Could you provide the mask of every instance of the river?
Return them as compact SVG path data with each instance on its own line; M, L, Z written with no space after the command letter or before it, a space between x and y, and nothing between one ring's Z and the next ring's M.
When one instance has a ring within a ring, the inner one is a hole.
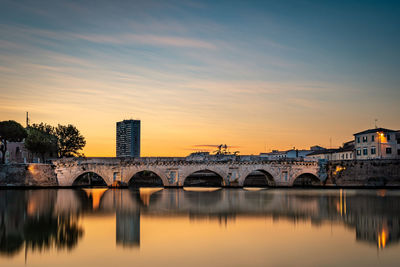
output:
M202 266L398 266L400 261L400 190L295 189L235 189L201 188L168 189L156 188L125 189L88 188L74 189L0 190L0 266Z

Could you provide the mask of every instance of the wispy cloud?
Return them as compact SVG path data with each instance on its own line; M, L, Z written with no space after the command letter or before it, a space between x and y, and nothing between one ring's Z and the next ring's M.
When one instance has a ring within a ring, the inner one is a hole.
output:
M214 49L218 48L212 43L197 39L184 37L172 36L165 35L139 34L135 34L125 33L127 34L109 35L83 34L72 34L71 36L75 38L92 42L100 43L121 44L135 44L146 45L163 46L184 47L193 48Z
M46 30L23 26L16 26L0 25L0 31L4 34L16 36L22 39L29 39L29 37L41 37L58 40L67 40L71 41L76 40L80 40L102 44L127 45L146 45L157 46L180 47L192 48L209 49L216 49L217 47L215 43L195 38L185 37L173 35L151 34L123 33L111 34L101 34L85 33L67 32Z

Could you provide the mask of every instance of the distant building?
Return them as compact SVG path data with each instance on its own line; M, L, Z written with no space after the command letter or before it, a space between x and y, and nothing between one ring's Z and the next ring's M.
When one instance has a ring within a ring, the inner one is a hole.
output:
M286 158L296 159L297 158L304 158L313 151L309 150L304 150L292 149L287 151L286 152Z
M192 153L188 156L185 158L188 160L201 161L208 157L210 157L210 153L208 152L202 152L198 151L200 152L194 152Z
M317 151L325 150L326 148L316 145L311 147L310 146L310 150L314 152Z
M116 127L116 157L140 157L140 132L141 124L140 120L124 120L120 122L117 122Z
M267 158L269 160L279 160L286 159L286 151L284 151L272 150L272 152L266 153L260 153L259 157Z
M274 151L267 153L260 153L259 157L266 158L269 160L273 160L294 159L300 159L304 158L309 154L315 151L325 150L326 149L319 146L310 147L310 150L305 150L293 149L285 151L272 150Z
M399 139L400 132L398 131L382 128L376 128L367 130L354 134L354 138L356 155L356 159L364 159L385 158L389 159L400 158L400 144Z
M333 149L322 149L315 151L311 153L306 156L307 159L315 159L336 160L351 160L355 159L354 152L354 141L350 141L345 143L344 143L342 147Z
M7 142L7 150L5 154L5 163L43 163L43 159L45 161L50 159L57 158L57 153L55 152L48 152L43 155L41 155L37 153L33 153L26 149L24 144L24 140L20 142ZM1 160L1 156L0 154L0 158Z

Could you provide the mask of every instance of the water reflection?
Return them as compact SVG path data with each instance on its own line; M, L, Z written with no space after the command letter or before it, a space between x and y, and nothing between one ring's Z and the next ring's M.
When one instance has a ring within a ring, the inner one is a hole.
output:
M141 244L142 216L154 217L177 218L186 217L193 221L218 220L221 225L228 225L235 222L237 217L283 219L296 224L303 221L311 221L315 227L324 223L341 223L353 232L356 241L371 244L381 250L400 241L400 192L388 190L268 190L211 189L203 188L199 190L195 188L181 189L143 188L139 189L86 189L66 190L0 190L0 255L12 256L19 252L42 252L50 250L72 250L82 240L85 229L81 222L85 217L102 215L115 216L115 244L125 248L139 248Z
M11 256L15 254L22 249L34 251L41 251L53 248L60 250L65 249L70 250L75 246L83 234L83 230L78 223L79 219L79 214L59 214L55 212L55 208L57 197L57 190L35 190L29 191L15 190L2 190L0 193L0 253L4 255Z

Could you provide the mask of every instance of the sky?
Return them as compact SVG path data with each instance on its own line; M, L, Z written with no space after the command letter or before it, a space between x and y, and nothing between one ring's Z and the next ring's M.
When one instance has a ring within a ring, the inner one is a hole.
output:
M0 120L15 120L24 125L27 110L32 123L74 124L86 138L87 144L83 151L86 156L115 156L115 122L132 118L141 120L141 156L185 156L192 152L207 149L198 145L227 144L244 154L257 154L275 149L308 148L313 145L336 147L353 138L353 133L374 127L376 118L379 127L400 130L400 1L394 1L193 1L105 1L101 0L91 1L16 1L0 0Z

